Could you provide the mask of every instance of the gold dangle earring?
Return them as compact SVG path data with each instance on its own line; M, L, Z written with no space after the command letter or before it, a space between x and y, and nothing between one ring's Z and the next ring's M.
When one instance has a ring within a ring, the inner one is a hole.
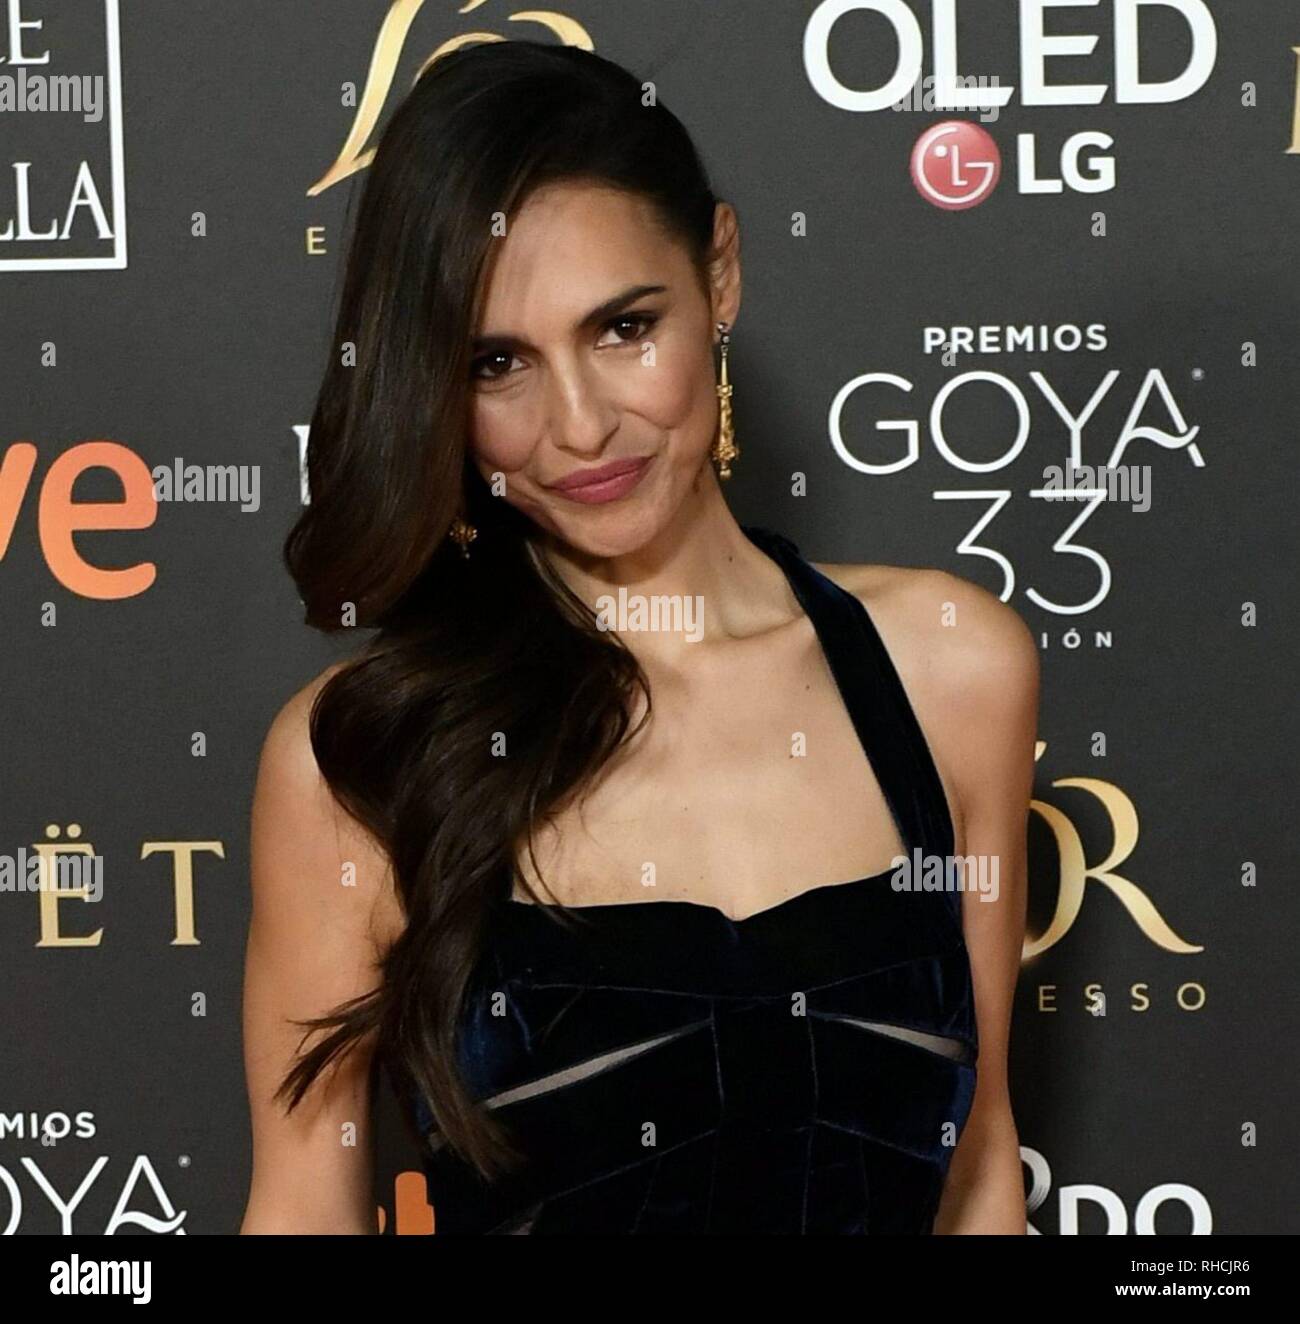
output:
M465 559L469 558L469 544L477 538L478 534L477 528L457 515L453 520L450 526L448 535L459 547L462 555Z
M731 466L741 452L735 441L731 399L733 391L728 375L728 352L730 336L727 322L718 322L717 327L720 333L721 358L719 379L715 387L720 401L718 434L710 452L710 457L717 468L719 478L725 481L731 477Z

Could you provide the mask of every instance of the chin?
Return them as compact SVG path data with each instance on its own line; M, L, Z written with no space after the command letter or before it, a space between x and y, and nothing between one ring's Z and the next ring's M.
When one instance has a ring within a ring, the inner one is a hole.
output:
M549 531L551 535L578 554L601 559L613 558L633 554L653 541L671 521L674 511L659 499L618 501L602 505L575 506L561 510L549 507L543 520L534 516L534 521Z

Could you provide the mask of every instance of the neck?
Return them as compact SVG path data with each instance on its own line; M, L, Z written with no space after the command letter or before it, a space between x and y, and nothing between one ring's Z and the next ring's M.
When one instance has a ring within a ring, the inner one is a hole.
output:
M671 521L650 540L632 552L609 557L591 556L546 535L539 546L564 581L594 611L599 610L599 599L618 598L620 589L645 599L688 597L700 608L696 640L709 642L740 638L785 624L800 611L781 568L746 536L726 504L713 468L707 463ZM638 653L676 650L680 637L638 633L623 638Z

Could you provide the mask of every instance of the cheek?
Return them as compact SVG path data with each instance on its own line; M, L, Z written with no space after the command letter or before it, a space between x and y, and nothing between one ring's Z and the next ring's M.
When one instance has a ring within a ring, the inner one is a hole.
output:
M476 466L485 477L497 471L507 474L517 473L526 467L536 447L536 439L531 428L524 420L523 412L482 397L471 401L471 449Z
M700 359L698 354L677 353L665 347L661 352L653 369L644 369L634 375L625 398L627 407L666 431L682 429L707 416L715 399L709 361Z
M623 421L635 433L637 418L664 433L679 433L674 449L696 451L696 433L703 447L711 442L710 424L716 415L715 376L711 357L675 343L661 344L654 366L623 364L606 384L607 404L628 417ZM487 481L496 472L510 476L528 472L534 461L545 429L527 400L501 395L482 394L471 399L471 449L476 467Z

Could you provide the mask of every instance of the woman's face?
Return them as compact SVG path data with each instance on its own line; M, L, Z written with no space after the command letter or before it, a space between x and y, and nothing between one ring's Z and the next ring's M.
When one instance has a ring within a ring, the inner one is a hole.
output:
M635 195L594 184L568 182L539 187L519 209L489 265L483 314L471 351L470 442L475 465L486 481L504 475L502 497L571 549L595 557L617 556L642 548L667 526L698 480L716 482L707 459L719 420L714 360L715 322L733 323L740 298L733 211L721 203L716 231L726 247L706 297L685 247L660 229L649 203Z

